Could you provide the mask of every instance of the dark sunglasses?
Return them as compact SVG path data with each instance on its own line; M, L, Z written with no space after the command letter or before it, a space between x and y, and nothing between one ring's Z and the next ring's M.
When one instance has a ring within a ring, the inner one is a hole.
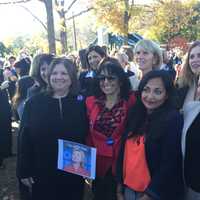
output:
M105 76L107 75L101 75L97 76L98 80L101 81L105 81L106 78L108 81L113 81L117 80L117 76L111 75Z

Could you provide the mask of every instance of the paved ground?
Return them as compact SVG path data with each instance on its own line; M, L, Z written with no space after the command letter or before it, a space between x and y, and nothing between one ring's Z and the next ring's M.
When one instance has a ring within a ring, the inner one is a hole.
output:
M0 169L0 200L20 200L19 197L17 182L16 175L16 155L15 157L11 157L5 160L6 169ZM13 153L16 153L16 149L17 133L17 124L13 124L13 132L12 136L13 140ZM92 199L92 195L88 185L86 185L85 190L85 195L84 200L90 200Z
M19 200L18 190L17 188L16 169L16 156L14 157L10 157L6 159L4 163L5 163L6 168L4 169L0 169L0 200ZM18 124L13 124L13 132L12 136L13 140L13 153L17 154L16 153L16 149L17 127L16 125Z

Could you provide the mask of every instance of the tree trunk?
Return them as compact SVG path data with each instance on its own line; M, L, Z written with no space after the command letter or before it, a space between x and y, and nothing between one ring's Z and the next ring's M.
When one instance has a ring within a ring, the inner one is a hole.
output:
M129 12L128 14L129 6L129 0L124 0L125 5L124 18L124 34L126 39L125 40L125 44L128 44L128 33L129 29L128 31L129 27Z
M52 0L46 0L44 1L47 15L47 21L48 37L49 49L49 53L56 54L56 50L55 35L54 24L53 9Z
M66 22L64 9L62 9L60 13L59 12L60 16L61 24L60 37L62 49L62 54L68 53L67 52L67 35L66 26Z

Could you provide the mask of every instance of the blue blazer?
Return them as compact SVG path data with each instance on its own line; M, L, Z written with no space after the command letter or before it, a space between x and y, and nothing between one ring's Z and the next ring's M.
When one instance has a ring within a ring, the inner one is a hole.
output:
M145 192L155 200L182 200L182 198L184 191L183 173L182 166L181 141L181 136L183 124L183 116L176 110L169 106L165 106L148 116L148 126L147 130L145 134L146 138L145 143L146 158L151 177L151 181ZM127 129L122 140L117 166L117 179L119 183L123 183L123 160L125 143L127 138L128 133L131 131ZM129 120L133 122L135 116L130 115Z

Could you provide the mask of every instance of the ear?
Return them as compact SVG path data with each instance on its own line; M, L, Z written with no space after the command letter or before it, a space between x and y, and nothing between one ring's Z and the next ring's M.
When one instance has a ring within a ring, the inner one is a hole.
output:
M153 61L153 65L159 64L158 63L158 56L154 54Z

